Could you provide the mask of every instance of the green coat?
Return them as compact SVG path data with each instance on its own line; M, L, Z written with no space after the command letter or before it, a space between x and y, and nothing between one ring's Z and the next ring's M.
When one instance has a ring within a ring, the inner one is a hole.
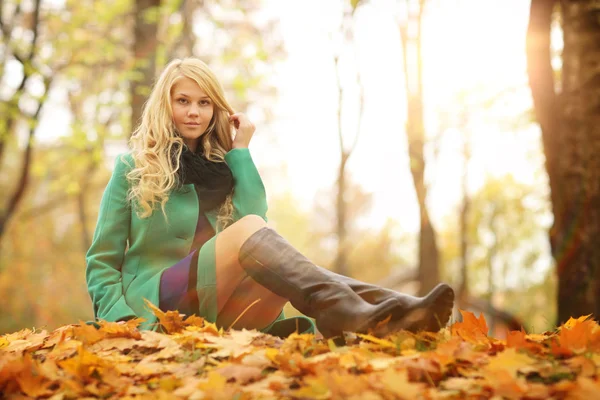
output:
M146 318L141 329L156 329L156 318L143 302L145 298L158 307L160 279L163 271L188 255L195 235L200 201L192 184L186 185L181 189L172 191L165 206L167 221L160 209L154 211L150 218L139 219L126 199L129 187L125 176L135 164L130 153L117 157L113 173L102 197L97 224L91 245L86 256L86 277L88 290L92 300L95 318L113 321L135 317ZM233 203L235 220L250 214L260 215L266 221L267 203L264 185L254 164L248 149L233 149L226 154L225 159L232 172L234 182ZM216 231L216 210L205 214Z

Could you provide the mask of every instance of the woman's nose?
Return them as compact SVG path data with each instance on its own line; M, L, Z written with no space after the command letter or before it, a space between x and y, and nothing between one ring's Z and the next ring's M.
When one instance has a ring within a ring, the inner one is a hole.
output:
M193 104L189 107L188 111L188 115L193 116L197 115L199 114L199 110L197 105Z

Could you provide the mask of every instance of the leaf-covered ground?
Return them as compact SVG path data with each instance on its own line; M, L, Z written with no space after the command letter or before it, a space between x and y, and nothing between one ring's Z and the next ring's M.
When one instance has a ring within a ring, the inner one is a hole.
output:
M488 337L485 319L463 311L463 320L436 334L399 332L380 338L367 335L349 335L346 346L336 346L332 340L317 339L312 335L293 335L284 340L255 331L241 330L222 331L198 317L183 319L175 312L163 313L155 310L169 334L138 330L139 319L123 323L102 323L100 329L84 324L64 326L52 332L24 330L0 337L0 392L4 398L41 398L64 399L78 398L251 399L289 398L298 399L478 399L496 398L554 399L592 399L600 397L600 326L585 317L572 319L555 331L536 335L513 330L504 341Z

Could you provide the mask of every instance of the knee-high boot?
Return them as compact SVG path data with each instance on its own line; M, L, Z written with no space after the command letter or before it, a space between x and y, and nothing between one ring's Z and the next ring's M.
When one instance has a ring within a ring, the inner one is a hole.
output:
M240 249L239 258L240 265L251 278L274 293L289 300L294 307L304 314L315 319L319 330L325 337L340 336L343 331L364 332L376 327L377 323L391 315L396 306L396 299L385 300L376 305L366 302L346 284L329 276L300 253L282 237L270 228L262 228L247 239Z
M248 239L241 248L239 258L240 264L250 277L279 296L289 299L293 306L306 315L315 318L318 327L325 337L339 335L343 331L363 332L376 327L381 320L391 317L390 322L384 330L408 329L415 330L423 329L436 330L430 320L434 319L441 320L444 316L431 315L446 312L447 307L445 300L448 294L446 288L442 287L425 298L417 298L394 292L395 296L380 297L376 303L367 301L358 294L374 290L369 285L331 272L315 265L300 253L283 238L270 228L262 228Z

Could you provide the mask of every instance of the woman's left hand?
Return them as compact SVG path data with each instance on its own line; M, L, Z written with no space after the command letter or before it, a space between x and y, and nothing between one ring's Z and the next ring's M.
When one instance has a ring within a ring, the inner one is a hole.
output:
M247 148L254 133L255 127L243 113L235 113L229 117L229 121L233 124L236 130L236 134L233 140L233 148Z

